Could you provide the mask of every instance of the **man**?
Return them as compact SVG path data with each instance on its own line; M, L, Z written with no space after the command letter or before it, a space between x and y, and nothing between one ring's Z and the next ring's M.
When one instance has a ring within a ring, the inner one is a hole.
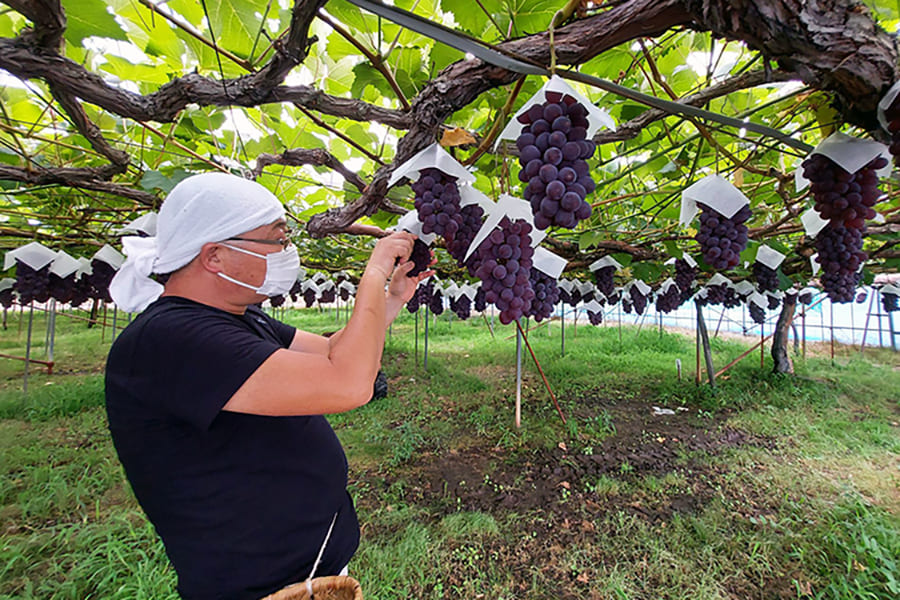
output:
M298 274L299 258L290 243L281 202L260 184L231 175L209 172L179 182L160 208L157 237L124 239L127 260L110 287L116 304L128 311L144 310L115 340L108 359L106 375L107 414L115 447L137 498L160 535L178 575L180 595L188 599L256 599L309 576L324 540L329 537L315 575L337 574L344 569L358 546L359 528L347 487L347 462L337 437L323 415L350 410L369 401L380 363L386 328L429 272L408 278L413 235L398 232L378 241L359 284L354 312L344 328L329 338L303 332L272 319L254 305L272 295L287 292ZM164 287L152 280L151 274L169 274Z

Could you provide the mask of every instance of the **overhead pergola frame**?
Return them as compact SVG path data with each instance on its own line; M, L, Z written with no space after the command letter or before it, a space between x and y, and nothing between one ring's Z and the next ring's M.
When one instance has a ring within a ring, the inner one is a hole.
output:
M396 93L396 108L327 93L313 84L288 83L288 76L305 62L315 41L311 27L341 29L346 39L356 39L354 30L331 15L326 0L294 1L285 28L273 37L261 27L257 38L269 38L252 62L220 46L214 32L179 19L168 3L140 0L142 9L182 30L246 73L232 78L218 73L185 73L144 94L110 83L108 79L64 55L67 17L59 0L4 0L5 4L30 22L16 37L0 38L0 68L25 81L39 81L48 95L43 109L68 130L80 133L88 166L70 166L28 153L24 142L37 140L38 133L0 113L0 136L6 136L5 152L18 156L21 164L0 163L0 181L12 182L14 195L43 194L48 187L74 191L86 206L60 218L58 228L73 227L52 237L64 244L83 235L111 236L114 224L124 223L138 210L158 207L166 189L149 190L138 184L148 169L141 156L149 146L136 147L134 138L112 139L99 121L107 116L127 121L159 154L161 163L184 161L189 168L235 170L288 182L300 179L284 168L309 164L337 172L346 204L319 211L291 210L313 238L340 233L379 233L365 221L379 212L398 213L407 208L388 196L387 180L395 167L435 140L456 114L493 91L515 87L526 64L534 74L546 73L554 58L560 74L638 101L645 95L606 79L578 73L575 69L629 43L640 44L637 61L658 94L653 107L619 123L616 132L602 131L594 138L600 144L624 144L643 136L651 125L658 126L657 140L664 140L683 124L695 132L690 139L723 157L723 172L741 171L771 182L783 200L779 218L756 228L757 236L797 235L797 197L788 189L790 174L786 168L756 167L752 152L795 152L809 146L796 131L782 131L761 123L756 133L781 138L757 137L736 130L736 125L754 123L752 110L741 116L716 120L704 106L737 92L792 80L827 93L835 108L834 119L878 137L874 106L898 76L896 43L859 4L830 0L807 2L784 0L703 1L697 0L628 0L588 9L583 2L561 2L552 33L543 31L490 44L477 39L486 56L465 57L446 66L411 97L404 95L383 53L370 52L366 57ZM345 161L323 147L287 147L254 155L255 170L189 148L172 134L188 110L199 107L265 107L274 105L299 110L321 136L340 137L373 167L371 172L354 171ZM738 40L761 58L744 71L678 96L655 68L652 50L646 47L674 32L708 32L712 39ZM594 225L596 238L586 253L576 233L548 237L548 244L577 265L613 251L629 254L637 261L657 261L665 257L666 242L679 242L687 237L670 223L654 228L651 222L677 201L677 188L644 191L661 197L657 203ZM359 143L333 124L336 119L374 124L395 134L397 146L392 156ZM601 212L622 195L613 183L636 177L623 168L606 186L596 208ZM725 135L745 138L754 149L736 157L716 139L727 120ZM799 237L798 252L784 270L801 269L808 242ZM895 211L873 233L894 231L900 220ZM894 257L896 244L887 241L872 253L877 257ZM686 177L696 174L698 148L692 165L673 159ZM29 228L6 227L0 235L27 235ZM482 59L489 55L514 61L504 66ZM792 110L803 110L809 104L797 101ZM674 143L660 153L678 153ZM486 128L478 137L483 143L489 133ZM627 151L641 153L636 142Z

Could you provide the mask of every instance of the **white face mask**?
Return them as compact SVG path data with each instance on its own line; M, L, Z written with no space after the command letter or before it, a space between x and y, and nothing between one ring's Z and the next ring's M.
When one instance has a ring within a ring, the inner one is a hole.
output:
M297 249L292 246L278 252L267 254L261 254L227 244L222 244L229 248L253 256L264 259L266 263L266 272L263 283L258 287L240 281L221 272L217 274L228 281L252 290L259 294L270 297L287 294L295 282L300 270L300 261Z

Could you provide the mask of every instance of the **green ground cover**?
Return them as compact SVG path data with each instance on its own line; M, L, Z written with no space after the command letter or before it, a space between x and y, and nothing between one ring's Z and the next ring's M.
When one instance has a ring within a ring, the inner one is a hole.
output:
M351 486L363 528L361 547L350 568L368 599L471 597L475 598L897 598L900 594L900 361L892 352L839 348L834 366L823 349L812 346L807 359L796 358L797 376L780 378L759 367L759 354L740 363L713 389L693 384L694 342L683 335L633 328L567 326L566 355L561 357L559 323L533 330L529 338L568 420L562 423L526 350L524 354L523 427L514 427L515 330L500 326L493 337L481 317L463 323L443 316L430 324L428 371L422 369L422 317L417 364L413 318L404 312L389 335L383 364L390 381L390 397L331 419L349 457ZM174 576L160 544L132 496L107 434L102 395L102 366L112 331L59 317L55 351L56 375L33 366L27 396L22 393L22 362L0 360L0 598L174 598ZM287 311L284 320L312 331L326 332L341 326L333 311ZM24 354L25 328L16 312L0 335L0 353ZM747 348L742 340L713 339L714 363L723 365ZM44 320L36 315L34 357L44 358ZM674 409L675 416L653 416L652 406ZM682 361L685 379L676 378L675 359Z

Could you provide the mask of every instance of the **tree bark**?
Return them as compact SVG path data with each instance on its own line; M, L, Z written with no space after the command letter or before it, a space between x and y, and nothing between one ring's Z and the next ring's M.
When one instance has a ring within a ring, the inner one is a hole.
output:
M794 314L797 301L797 294L786 294L782 302L782 309L776 324L772 339L772 347L771 352L774 362L774 373L785 373L794 374L794 369L788 350L789 332Z

